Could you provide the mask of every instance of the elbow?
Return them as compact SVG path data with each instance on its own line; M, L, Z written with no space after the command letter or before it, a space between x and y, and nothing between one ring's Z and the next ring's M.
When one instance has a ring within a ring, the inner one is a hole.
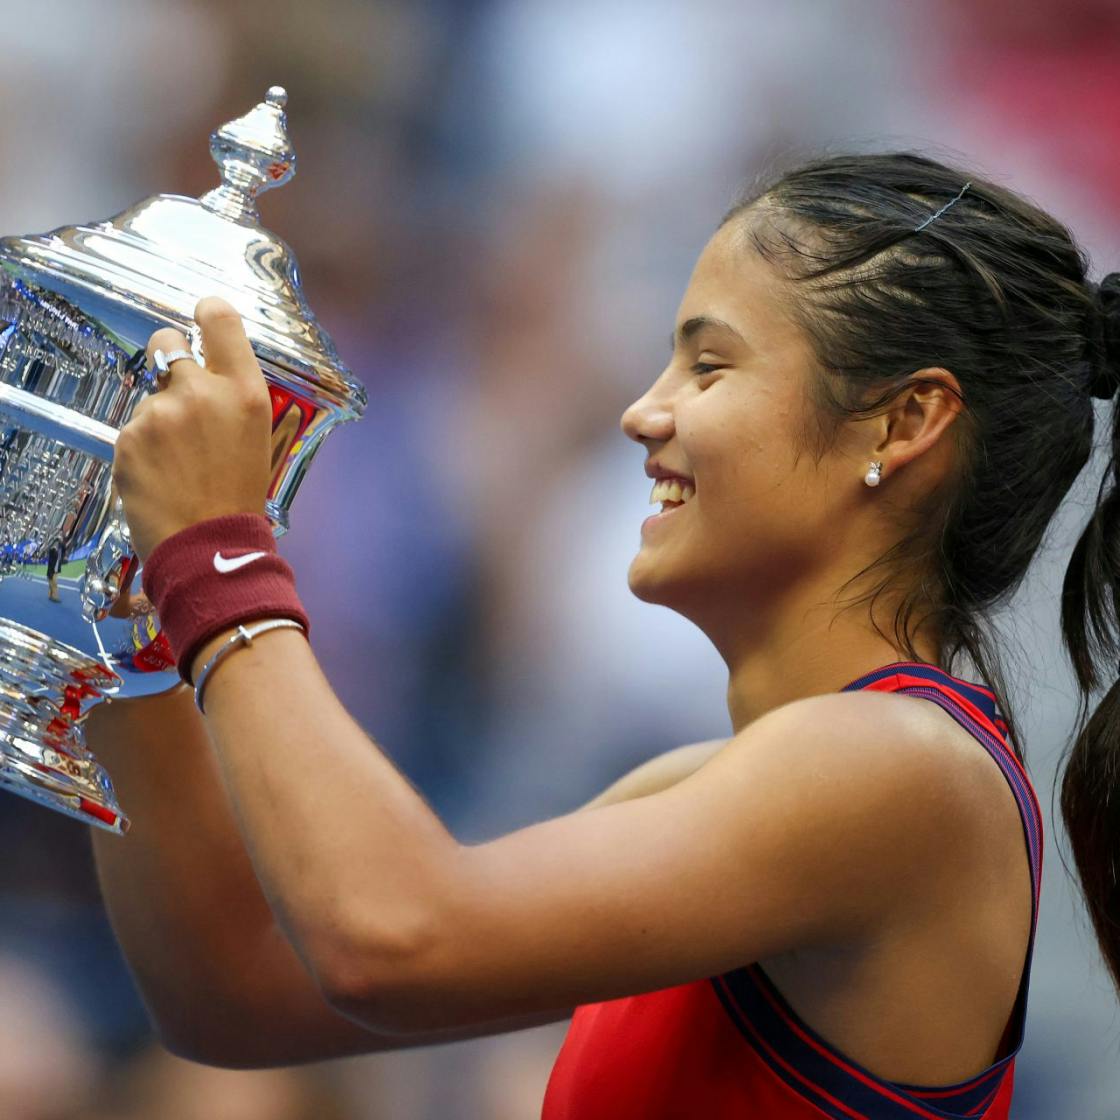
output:
M156 1042L173 1056L204 1065L233 1070L267 1069L302 1060L299 1038L291 1036L292 1026L249 1001L204 982L189 992L180 990L173 994L162 991L156 999L150 991L140 990Z
M449 1024L443 1019L435 962L444 955L439 934L431 920L409 919L393 923L353 924L345 934L329 936L311 955L313 972L325 1002L336 1012L370 1030L393 1035L406 1035L438 1029Z
M155 1041L172 1055L202 1064L230 1068L241 1068L233 1046L241 1033L230 1026L230 1021L239 1017L228 1013L229 1009L212 998L207 984L201 984L192 992L180 985L170 986L166 983L147 982L148 978L134 970L133 977L142 1000Z
M246 1056L216 1044L213 1039L203 1035L188 1035L156 1029L156 1040L165 1050L174 1056L193 1063L231 1070L242 1070L266 1068L266 1064L247 1060Z
M199 1064L233 1070L245 1070L269 1068L282 1064L282 1060L263 1052L256 1043L256 1037L253 1031L231 1031L227 1023L201 1022L184 1016L174 1020L167 1018L151 1018L156 1041L173 1056Z
M230 1070L262 1070L288 1066L333 1055L319 1051L315 1040L309 1040L297 1025L286 1023L279 1017L240 1013L218 1006L209 1018L193 1020L185 1017L174 1022L153 1020L157 1042L173 1056L195 1063ZM370 1050L377 1049L371 1038Z

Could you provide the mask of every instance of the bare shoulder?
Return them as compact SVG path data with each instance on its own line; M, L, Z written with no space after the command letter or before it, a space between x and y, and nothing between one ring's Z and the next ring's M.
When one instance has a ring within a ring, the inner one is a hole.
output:
M926 700L903 694L872 691L854 691L825 694L799 699L768 712L741 732L741 750L774 750L784 743L786 758L792 762L802 756L808 765L827 764L829 770L856 769L869 778L893 780L905 787L919 781L945 792L973 790L979 774L1003 780L984 748L942 708Z
M944 867L954 850L971 859L978 836L992 825L992 797L1008 799L1006 782L981 745L938 706L914 697L883 692L857 691L807 697L771 710L738 733L703 769L723 769L727 781L744 780L774 796L789 798L790 817L820 836L830 835L883 860L883 846L905 841L905 857L910 866L926 857Z
M1002 772L983 745L943 708L925 699L900 693L857 691L810 698L817 716L839 722L850 719L856 743L870 743L885 765L906 772L907 779L928 782L954 801L960 811L974 818L978 809L987 816L993 794L1013 805L1015 801Z

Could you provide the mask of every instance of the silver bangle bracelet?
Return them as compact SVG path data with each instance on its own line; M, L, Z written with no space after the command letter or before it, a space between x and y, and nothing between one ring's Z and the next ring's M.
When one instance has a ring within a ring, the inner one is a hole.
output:
M252 626L239 625L236 630L216 651L205 664L201 670L194 688L196 705L201 713L205 714L203 704L203 693L210 676L217 665L237 649L251 647L254 638L269 631L280 629L297 629L306 634L305 628L298 622L290 619L273 619L253 624Z

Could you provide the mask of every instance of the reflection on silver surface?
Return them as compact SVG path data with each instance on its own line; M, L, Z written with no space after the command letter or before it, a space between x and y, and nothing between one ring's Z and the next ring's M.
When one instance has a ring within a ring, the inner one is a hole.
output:
M0 785L66 813L119 833L128 825L118 808L108 776L83 746L80 723L91 706L117 691L120 679L97 660L18 624L0 620L0 749L3 753Z
M273 403L273 470L266 508L278 535L287 528L291 502L322 440L336 424L362 414L366 392L345 367L303 297L296 260L288 245L258 224L257 196L294 175L295 157L286 133L284 90L274 86L262 103L211 135L211 153L219 168L221 183L199 200L163 194L143 201L108 220L0 242L0 784L69 814L118 831L125 827L108 778L81 746L81 722L91 705L110 697L127 698L167 691L179 681L157 618L142 594L124 520L111 498L110 466L116 434L154 384L145 366L145 346L153 331L168 325L188 333L197 348L194 307L204 295L222 295L240 312L267 380Z

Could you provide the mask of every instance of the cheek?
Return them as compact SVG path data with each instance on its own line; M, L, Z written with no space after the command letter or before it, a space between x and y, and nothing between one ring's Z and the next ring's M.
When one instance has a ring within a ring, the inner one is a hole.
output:
M698 401L692 415L678 421L678 435L697 482L698 495L704 507L717 515L731 514L736 510L754 508L785 497L793 466L789 441L770 419L753 409L718 406L712 390ZM701 401L707 406L701 410Z
M821 547L821 495L815 483L812 458L807 451L799 455L788 417L777 410L763 417L758 410L725 408L702 420L698 412L678 426L678 434L697 481L696 527L710 560L734 558L736 567L751 567L778 556L793 564L796 557Z

